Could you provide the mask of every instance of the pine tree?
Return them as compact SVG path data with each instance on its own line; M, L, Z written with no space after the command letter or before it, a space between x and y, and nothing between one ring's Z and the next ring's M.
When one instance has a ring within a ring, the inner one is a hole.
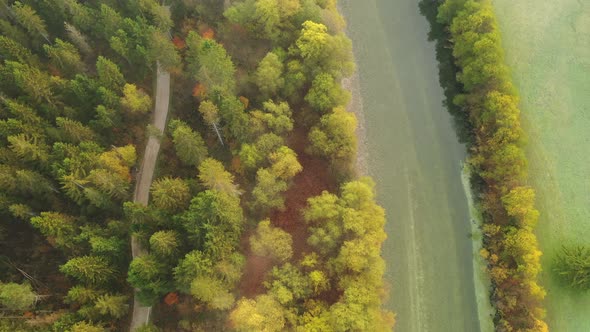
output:
M40 216L32 217L30 221L33 226L38 229L47 237L54 238L57 245L61 247L69 247L73 246L76 229L74 218L70 216L55 212L41 212Z
M185 123L179 120L174 120L170 122L169 126L172 132L173 141L176 153L179 158L184 164L189 165L196 166L207 157L208 152L202 137L198 132L194 131Z
M153 184L150 191L152 196L152 201L157 208L169 211L175 211L184 208L188 205L190 198L190 193L189 188L185 181L179 178L174 178L167 177L156 180Z
M128 309L129 305L127 303L128 297L124 295L103 295L98 297L95 303L95 308L103 315L107 315L113 318L118 319L124 317L128 315Z
M202 162L198 169L199 169L198 179L208 188L223 192L232 195L237 196L241 193L234 182L234 176L230 173L226 171L222 163L212 158L208 158Z
M149 241L150 245L150 249L157 255L161 256L168 257L176 253L180 245L179 241L180 237L178 233L174 231L169 230L155 232L151 237Z
M84 55L89 56L93 54L93 51L89 44L88 44L86 36L82 33L74 26L66 22L65 21L64 25L67 35L71 42L75 44L78 48Z
M37 13L34 9L29 6L18 1L16 1L12 6L12 11L17 21L29 34L33 39L38 41L42 37L46 42L50 43L45 23Z
M106 88L119 93L123 88L125 84L125 80L123 75L120 71L119 67L114 63L108 59L100 55L97 59L96 66L98 76L98 80L101 85Z
M54 45L42 45L47 55L50 59L50 63L61 72L65 76L72 77L85 71L85 66L75 46L56 37Z
M60 267L61 272L82 282L89 285L101 285L113 279L115 275L115 269L107 262L105 258L98 256L82 256L73 258Z

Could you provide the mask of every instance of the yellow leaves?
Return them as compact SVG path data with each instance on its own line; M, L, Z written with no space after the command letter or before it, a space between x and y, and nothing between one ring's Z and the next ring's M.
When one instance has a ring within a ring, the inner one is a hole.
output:
M328 277L324 274L324 272L317 270L315 270L309 273L309 277L314 293L318 294L321 292L329 289L329 281Z
M135 163L136 159L135 149L133 145L128 145L124 147L115 148L112 150L100 154L99 159L99 163L102 167L107 169L117 174L119 177L128 181L131 181L131 178L129 168Z
M235 308L230 314L230 319L235 329L240 332L275 332L282 331L285 326L285 312L281 305L270 295L261 295L253 299L243 298L239 300Z
M234 182L234 176L230 173L226 171L222 163L212 158L207 158L202 162L198 168L199 172L198 178L206 187L215 190L229 194L233 196L238 196L240 192Z
M303 29L299 38L296 42L296 44L299 49L301 54L304 59L311 59L320 57L322 55L322 51L326 43L329 36L327 32L327 27L320 23L316 23L311 21L307 21L303 23Z
M488 259L490 254L488 250L484 248L482 248L479 252L480 257L485 258L483 259Z
M146 113L150 111L152 105L152 101L150 97L142 90L137 88L135 84L125 84L123 91L123 96L121 99L121 105L126 109L132 113Z
M495 266L491 268L489 272L491 277L493 281L497 284L501 283L508 278L509 274L508 270L506 268L498 266Z
M534 190L528 187L516 187L507 194L502 197L502 201L509 216L515 217L520 226L530 228L534 227L538 219L539 213L534 207L535 198L535 194Z
M297 159L297 154L292 150L286 146L282 146L276 151L270 154L269 159L272 164L271 167L271 171L274 175L283 180L288 181L303 170L303 168Z

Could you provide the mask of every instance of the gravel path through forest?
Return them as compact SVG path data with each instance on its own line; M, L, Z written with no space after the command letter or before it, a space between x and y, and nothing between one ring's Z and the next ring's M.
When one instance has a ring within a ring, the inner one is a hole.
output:
M141 164L140 170L138 175L133 200L135 202L147 206L149 198L149 191L153 178L156 163L160 147L160 139L152 135L148 140ZM170 89L170 74L161 68L158 63L155 101L154 118L153 125L163 134L169 109ZM136 295L134 300L130 331L133 331L142 325L148 322L152 307L143 306L138 300ZM131 236L131 246L133 258L146 254L146 250L134 235Z

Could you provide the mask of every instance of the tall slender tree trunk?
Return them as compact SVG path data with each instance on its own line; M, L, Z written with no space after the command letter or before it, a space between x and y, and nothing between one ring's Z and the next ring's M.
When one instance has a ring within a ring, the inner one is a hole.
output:
M213 127L215 131L222 146L224 146L224 142L223 141L220 133L218 129L216 124L214 123L213 122Z

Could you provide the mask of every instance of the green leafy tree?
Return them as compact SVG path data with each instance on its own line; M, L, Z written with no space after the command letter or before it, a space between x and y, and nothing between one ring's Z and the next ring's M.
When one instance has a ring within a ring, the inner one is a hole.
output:
M264 95L271 96L275 95L283 87L284 83L283 72L284 66L279 57L274 52L269 52L260 63L254 76L254 81L260 90Z
M327 28L324 24L307 21L302 24L303 28L299 37L296 42L296 45L304 61L313 62L318 62L319 59L325 56L325 47L330 36L327 32Z
M247 0L242 2L234 3L224 14L230 22L244 26L246 28L257 37L263 39L268 39L274 42L279 42L285 39L289 39L291 31L295 29L289 20L300 10L299 1L287 0Z
M257 171L256 184L252 191L252 195L254 198L253 207L264 211L268 211L274 209L284 209L284 200L283 193L288 189L287 183L279 178L267 169L262 168Z
M341 86L337 83L336 83L332 75L325 73L319 73L314 79L311 87L308 93L306 94L305 99L314 109L322 113L324 113L329 110L338 106L342 106L347 104L350 98L349 93L343 90Z
M242 298L238 301L236 306L230 314L230 320L237 331L246 332L264 331L273 332L284 331L286 322L285 315L285 310L278 301L269 295L261 295L253 299Z
M301 172L303 168L300 164L297 159L297 154L292 150L286 146L282 146L277 150L269 155L269 159L272 164L270 170L274 175L281 179L285 181L289 181L296 175Z
M212 158L208 158L203 161L198 168L199 172L198 178L207 188L223 192L230 195L237 196L240 194L236 184L234 184L234 176L230 173L226 171L222 163Z
M252 170L257 169L260 163L264 160L264 156L259 152L255 145L246 143L242 145L238 154L240 161L242 167L247 170Z
M583 246L564 246L555 259L553 271L571 288L585 290L590 289L590 249Z
M270 220L267 219L259 223L256 230L256 233L250 237L250 248L255 255L272 258L279 262L284 262L290 259L293 255L292 244L292 238L290 234L279 228L270 225Z
M152 100L146 93L139 89L133 84L125 84L123 91L123 96L121 99L121 105L131 113L146 113L150 111L152 104Z
M264 283L265 286L269 291L281 304L287 306L292 305L294 301L306 300L313 293L309 279L295 266L289 263L286 263L279 267L275 266L269 274L269 280Z
M309 134L310 150L313 153L330 159L334 162L351 162L356 154L357 141L355 133L357 122L354 114L346 111L344 108L334 108L333 112L325 115L320 120L320 124L312 128Z
M120 92L125 84L125 80L123 75L120 71L119 67L114 63L108 59L102 56L98 56L96 64L96 68L98 77L98 81L100 85L106 88L116 92Z
M172 132L173 141L176 153L179 158L184 164L189 165L198 166L200 162L206 158L208 153L207 148L203 139L199 133L194 131L185 123L179 120L172 120L169 125Z
M105 258L98 256L79 256L71 259L59 268L61 272L78 280L86 284L93 285L100 285L112 280L115 276L115 269L109 264Z
M298 104L301 100L301 92L307 81L307 80L302 63L298 60L292 60L286 63L286 71L284 75L284 84L281 95L286 98L294 104Z
M303 28L296 42L297 50L303 61L305 67L311 74L317 74L322 72L327 73L333 77L339 79L351 75L354 70L354 63L352 60L352 50L351 41L342 33L333 36L328 33L327 28L324 24L307 21L302 24Z
M152 201L157 208L169 211L176 211L186 207L188 204L191 197L189 187L183 179L166 177L165 178L161 178L153 182L151 188Z
M263 103L263 108L264 112L258 111L258 110L250 112L252 127L257 128L256 131L262 134L268 131L270 131L278 135L283 135L289 132L293 129L293 125L292 112L289 106L286 102L277 103L276 104L270 100Z
M194 298L207 304L211 308L217 310L225 310L231 308L235 301L234 295L228 291L228 287L222 280L208 276L199 276L192 281L191 286L191 294Z
M30 309L34 306L37 296L29 284L6 283L4 284L0 283L0 305L10 310L25 310Z

